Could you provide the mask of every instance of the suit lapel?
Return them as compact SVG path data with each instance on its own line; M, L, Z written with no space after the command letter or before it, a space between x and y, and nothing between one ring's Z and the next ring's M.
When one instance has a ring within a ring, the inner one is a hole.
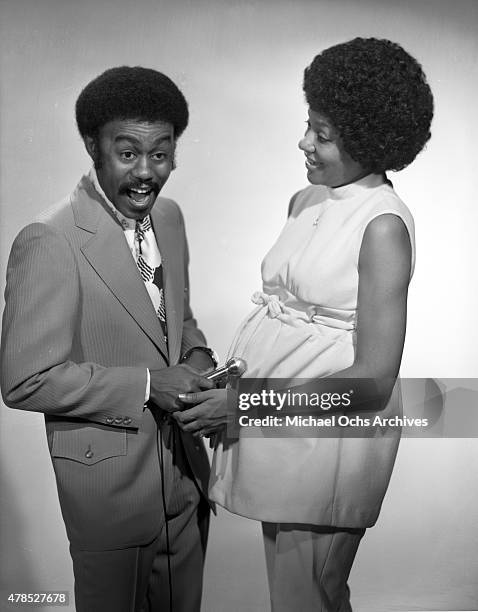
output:
M83 177L72 203L77 226L93 234L81 248L85 257L111 291L137 323L150 338L167 359L168 352L161 328L150 298L130 251L121 227L104 207L100 197L96 192L87 178Z
M151 213L152 224L156 239L161 255L162 263L167 326L168 332L168 343L170 364L176 364L180 355L182 333L184 302L184 274L182 262L184 256L182 252L183 244L178 231L177 221L168 215L164 200L159 198Z

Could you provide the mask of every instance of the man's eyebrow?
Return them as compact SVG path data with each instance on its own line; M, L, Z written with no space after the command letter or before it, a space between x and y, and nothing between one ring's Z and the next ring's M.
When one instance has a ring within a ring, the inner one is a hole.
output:
M132 135L126 134L120 134L115 137L114 141L117 142L125 140L137 145L141 145L141 140ZM164 142L169 143L173 140L170 135L165 135L157 138L153 143L153 147L157 146Z

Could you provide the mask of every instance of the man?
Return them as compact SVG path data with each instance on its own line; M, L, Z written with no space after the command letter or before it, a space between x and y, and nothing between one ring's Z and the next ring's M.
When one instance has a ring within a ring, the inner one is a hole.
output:
M121 67L108 70L88 84L77 99L76 114L78 128L95 167L82 178L72 195L22 230L13 244L7 272L6 305L3 322L1 387L5 403L12 408L43 412L62 512L68 534L75 578L75 597L78 612L161 610L192 612L200 608L203 566L209 515L206 497L209 466L203 443L180 431L168 415L178 409L178 394L209 389L213 384L200 374L215 366L215 359L193 317L188 294L188 252L182 216L175 202L157 196L174 168L175 144L188 123L188 106L181 92L168 77L152 69Z

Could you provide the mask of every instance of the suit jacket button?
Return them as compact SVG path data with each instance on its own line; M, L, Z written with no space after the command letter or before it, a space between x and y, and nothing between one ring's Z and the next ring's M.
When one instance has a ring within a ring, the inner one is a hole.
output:
M113 417L107 417L105 420L106 424L112 424L114 421Z
M122 424L123 422L123 418L121 417L117 417L114 419L114 423L118 424Z
M133 420L129 417L125 417L123 420L123 422L125 425L129 425L132 421Z
M94 454L91 450L87 450L85 453L85 458L90 459L94 456Z

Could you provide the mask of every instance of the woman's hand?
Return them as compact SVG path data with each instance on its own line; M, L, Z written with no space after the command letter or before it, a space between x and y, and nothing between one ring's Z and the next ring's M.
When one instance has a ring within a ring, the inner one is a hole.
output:
M179 399L184 405L193 407L175 412L172 416L177 422L179 426L183 431L191 433L196 436L206 436L213 433L222 428L226 425L231 415L232 410L228 410L228 393L235 393L230 389L212 389L206 391L179 395Z

